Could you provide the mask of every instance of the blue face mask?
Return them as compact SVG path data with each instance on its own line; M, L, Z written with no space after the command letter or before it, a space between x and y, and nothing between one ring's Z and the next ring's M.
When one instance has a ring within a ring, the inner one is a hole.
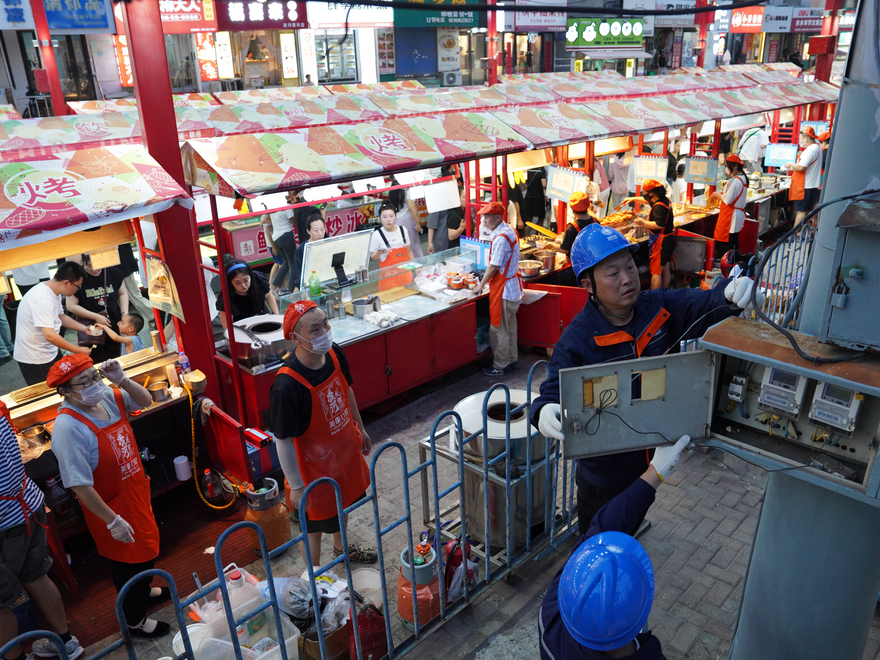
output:
M315 338L310 341L302 336L295 333L297 337L311 344L311 348L304 346L302 347L316 355L323 355L329 352L332 346L332 329L328 329L326 333Z

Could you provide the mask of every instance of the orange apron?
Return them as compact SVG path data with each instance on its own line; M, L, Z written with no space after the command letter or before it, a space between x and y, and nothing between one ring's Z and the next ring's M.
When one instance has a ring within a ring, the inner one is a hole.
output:
M789 190L789 201L796 201L804 199L805 195L805 176L806 170L802 171L793 170L791 174L791 184Z
M315 388L297 372L285 366L278 371L293 378L311 392L311 420L306 434L294 439L301 477L306 486L322 477L330 477L339 483L343 507L349 506L366 491L370 484L368 467L361 453L362 435L352 417L349 401L349 388L334 351L329 351L335 367L331 377ZM307 513L310 520L326 520L337 516L336 499L332 485L324 483L310 491Z
M743 187L740 193L734 201L731 207L722 201L718 219L713 235L713 239L718 242L728 242L731 228L734 211L738 209L737 205L748 187L748 183L744 181Z
M120 420L101 430L79 412L69 408L60 409L59 415L70 415L88 427L97 437L99 454L98 465L93 474L94 489L107 505L133 527L134 543L124 543L113 538L105 523L83 505L82 509L89 530L96 544L99 554L111 560L123 563L143 563L156 558L159 553L159 534L151 506L150 480L144 472L136 442L128 419L121 391L113 389L114 395L121 415Z
M653 275L660 275L662 271L661 257L663 241L669 236L672 235L672 231L667 231L669 223L669 219L667 216L667 227L660 231L656 240L652 243L649 260L650 272ZM667 209L667 215L672 214L672 211L668 205L658 201L654 206L661 206Z
M520 291L523 288L521 278L517 269L514 275L509 277L507 275L514 252L514 248L518 246L519 237L514 229L515 239L511 239L506 233L501 233L499 237L503 237L507 241L511 248L510 254L503 268L499 269L492 277L489 281L490 324L495 327L500 327L502 315L503 297L504 288L507 281L514 279L518 280ZM490 246L489 257L491 259L492 246Z
M389 251L385 260L380 263L381 269L411 261L408 249L406 246L391 248L384 234L381 229L376 229ZM383 291L412 283L413 277L411 273L402 273L402 274L385 278L379 281L379 290ZM406 241L405 230L400 226L401 237Z

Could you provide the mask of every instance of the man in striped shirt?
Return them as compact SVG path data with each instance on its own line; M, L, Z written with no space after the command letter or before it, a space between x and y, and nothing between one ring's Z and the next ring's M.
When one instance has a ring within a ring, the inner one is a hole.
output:
M18 635L17 621L12 609L23 587L52 631L61 637L70 660L74 660L84 652L77 639L70 634L60 592L48 575L52 562L47 553L46 519L43 493L33 481L26 477L19 446L4 404L0 401L0 558L0 647ZM33 643L33 653L41 658L59 656L56 647L48 639L42 638ZM15 646L5 655L5 660L24 660L25 656L20 646Z

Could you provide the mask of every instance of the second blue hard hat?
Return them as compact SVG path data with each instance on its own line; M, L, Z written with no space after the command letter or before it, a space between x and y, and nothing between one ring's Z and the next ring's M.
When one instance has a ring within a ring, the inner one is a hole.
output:
M565 565L558 587L558 598L560 614L567 629L577 642L588 648L603 651L618 649L632 641L644 626L650 613L654 591L654 575L649 556L639 542L631 536L620 532L604 532L588 539L575 552Z
M576 281L580 283L584 271L594 266L604 259L624 249L629 249L633 252L638 251L638 245L630 243L618 230L595 223L587 226L578 233L572 246L570 255L572 263L572 268L576 277Z

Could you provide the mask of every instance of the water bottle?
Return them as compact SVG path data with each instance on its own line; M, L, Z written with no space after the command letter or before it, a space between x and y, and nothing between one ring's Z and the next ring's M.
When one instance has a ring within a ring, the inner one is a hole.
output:
M190 363L188 358L184 352L179 352L179 365L182 373L185 374L190 373L191 371Z
M209 469L205 469L201 479L202 494L209 503L215 506L221 506L226 503L224 494L219 480L215 474Z
M316 298L322 296L322 288L321 283L314 269L309 279L309 293L312 298Z

